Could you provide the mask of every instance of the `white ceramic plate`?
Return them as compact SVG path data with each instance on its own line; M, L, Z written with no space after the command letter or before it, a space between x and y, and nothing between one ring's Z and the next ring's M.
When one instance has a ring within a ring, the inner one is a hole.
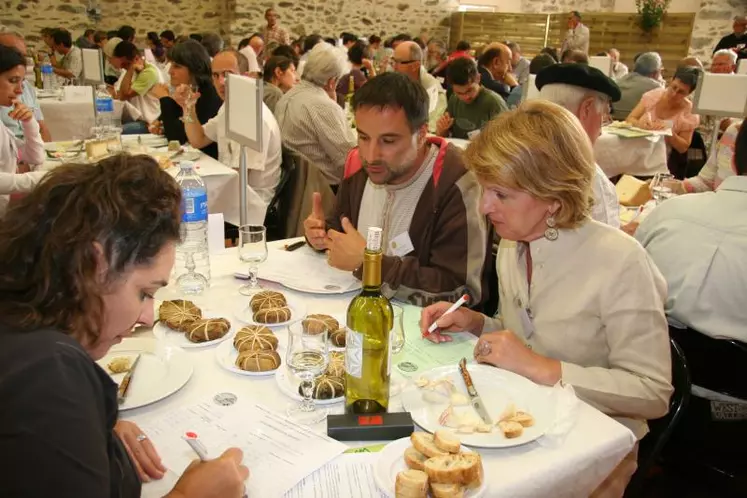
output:
M132 376L125 402L118 407L120 411L130 410L151 404L167 397L181 389L189 380L193 372L193 365L187 354L180 348L162 343L153 339L145 338L130 338L113 347L106 356L97 362L105 371L109 372L107 365L113 358L125 356L134 361L138 354L142 355ZM117 374L109 374L118 385L124 379L125 373Z
M298 389L300 382L295 379L285 366L280 366L282 367L276 370L275 378L278 385L283 393L293 399L299 402L303 400L302 396L298 393ZM339 397L326 400L314 400L314 404L318 406L324 406L333 405L344 401L344 396Z
M520 437L507 439L496 425L492 433L457 434L464 445L474 447L497 448L522 445L541 437L553 424L556 412L554 399L551 388L538 385L527 379L516 374L487 365L467 364L476 389L492 419L497 422L500 416L509 404L513 403L517 410L527 412L535 418L535 424L531 427L526 427ZM444 427L439 424L439 417L450 404L445 397L443 403L434 403L424 398L425 390L418 388L414 381L423 376L431 380L450 379L458 391L466 395L466 388L456 365L436 368L410 380L402 393L403 410L411 412L413 420L425 430L432 433ZM469 411L476 417L474 410L470 405L454 407L460 414Z
M291 311L291 317L288 321L272 324L257 323L253 319L253 313L249 304L251 297L246 297L245 303L235 311L235 315L241 322L252 325L263 325L270 328L285 327L301 320L306 314L306 306L302 300L286 295L286 300Z
M275 375L277 371L283 368L283 364L285 360L286 344L285 335L275 334L278 338L278 347L277 351L281 359L281 365L278 369L262 372L245 371L236 366L236 360L239 354L233 344L233 339L220 344L216 350L216 360L221 367L233 373L245 376L256 377L265 377Z
M173 330L164 323L159 321L153 328L154 337L170 345L187 349L204 348L218 344L233 336L235 331L240 328L240 324L226 316L219 316L213 313L203 313L203 318L227 318L231 324L231 329L222 337L216 340L196 343L189 340L183 332Z
M374 466L374 477L377 485L382 492L391 498L395 498L395 485L397 473L408 469L404 459L404 452L411 444L410 437L396 440L388 444L380 451L379 456ZM464 498L478 498L484 495L488 487L487 482L488 474L483 472L484 475L482 484L479 488L465 491ZM462 446L462 452L470 452L468 448Z

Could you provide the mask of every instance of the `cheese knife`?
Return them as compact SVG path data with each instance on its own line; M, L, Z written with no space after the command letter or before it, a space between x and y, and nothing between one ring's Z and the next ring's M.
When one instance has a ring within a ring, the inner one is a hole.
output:
M485 407L483 402L480 397L475 388L471 377L466 366L466 358L462 358L459 364L459 369L466 386L468 394L470 398L470 403L477 413L482 419L484 423L491 425L494 423L493 422Z
M124 404L130 384L136 367L138 363L141 356L139 353L129 370L126 374L119 387L117 396L117 400L119 405Z

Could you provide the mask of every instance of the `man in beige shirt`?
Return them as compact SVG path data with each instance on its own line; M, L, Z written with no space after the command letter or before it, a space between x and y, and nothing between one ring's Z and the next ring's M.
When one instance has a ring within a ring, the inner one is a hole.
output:
M331 186L338 185L343 177L343 169L348 153L355 145L355 136L342 108L337 104L335 90L338 79L343 75L343 65L335 50L324 43L313 47L306 64L301 82L285 94L278 102L275 109L275 115L279 124L284 145L303 155L319 168Z

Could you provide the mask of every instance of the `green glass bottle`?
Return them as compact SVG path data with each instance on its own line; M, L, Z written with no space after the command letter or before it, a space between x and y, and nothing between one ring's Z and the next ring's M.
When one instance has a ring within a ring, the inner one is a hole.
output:
M362 292L352 300L347 310L347 325L345 362L346 372L345 409L346 413L361 414L382 413L388 410L391 367L391 352L390 333L393 323L393 311L389 300L381 294L382 236L382 228L370 227L367 234L367 246L364 254Z

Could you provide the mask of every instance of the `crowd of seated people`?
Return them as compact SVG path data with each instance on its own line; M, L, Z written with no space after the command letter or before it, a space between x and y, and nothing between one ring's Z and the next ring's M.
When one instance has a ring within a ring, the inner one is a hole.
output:
M571 383L580 398L629 427L639 441L647 434L647 420L665 415L672 390L667 318L716 338L747 340L740 325L747 321L738 298L744 286L739 277L745 224L732 214L741 210L747 172L746 134L740 120L723 120L720 127L693 112L693 97L701 72L735 74L739 54L731 48L716 49L706 68L696 58L683 59L667 79L661 56L655 52L638 53L628 69L629 55L610 47L597 55L610 57L610 75L590 66L588 49L545 47L534 54L509 39L478 45L460 39L450 52L444 40L401 34L387 38L344 32L334 36L311 34L293 40L273 8L265 10L266 25L242 38L236 47L216 33L177 34L170 30L148 32L141 40L131 25L112 32L85 30L75 42L68 29L45 29L42 35L57 77L70 82L80 81L82 47L102 50L110 95L137 108L142 118L123 125L123 133L153 133L194 147L231 168L238 168L243 149L226 133L226 80L230 74L257 79L263 89L262 152L244 151L249 173L246 187L256 194L256 209L266 209L278 190L285 149L306 158L336 195L332 209L324 209L320 191L311 197L312 213L303 213L303 236L313 249L326 252L329 265L360 277L365 233L370 226L384 226L383 293L424 308L421 327L436 323L441 332L428 336L433 342L450 343L449 331L466 330L479 336L476 361L516 372L540 384ZM156 194L161 205L129 207L146 222L156 208L173 215L179 200L173 184L148 163L123 156L105 160L97 172L85 175L67 166L47 176L32 166L43 162L43 141L49 139L39 105L24 81L26 47L20 34L0 33L0 78L13 87L0 86L0 236L0 255L11 276L0 285L0 326L15 330L37 323L49 328L33 338L53 352L61 339L78 354L107 349L67 322L45 318L53 309L41 309L31 318L19 312L31 305L11 294L23 277L16 244L42 243L56 232L36 238L20 228L54 214L41 195L54 197L65 182L111 184L116 167L136 179L143 175L152 184L142 193L125 184L111 186L127 199ZM594 148L611 118L647 130L672 130L663 140L669 153L686 155L702 132L721 136L700 172L671 183L681 197L656 208L630 237L621 229L616 190L594 158ZM623 490L633 470L638 445L602 485ZM145 258L160 265L173 243L175 217L161 219L167 234ZM7 339L0 330L1 351L10 365L12 353L29 347L25 341ZM118 464L124 455L106 439L91 442L108 449L106 466ZM495 317L476 311L497 291L502 296ZM447 306L465 293L473 306L444 316ZM125 438L129 427L103 427L108 439ZM521 103L529 83L537 86L538 100ZM80 200L90 209L101 207L103 201L91 195ZM242 474L233 454L222 465ZM587 283L581 288L563 276L571 272ZM29 197L10 207L10 195L30 193ZM497 260L490 257L496 236L501 240ZM211 468L199 465L192 473L196 480ZM72 471L67 485L86 480ZM498 274L500 292L490 280L490 272ZM406 240L410 252L397 249L400 240ZM24 213L34 202L45 207ZM718 316L704 310L720 305ZM93 237L102 227L90 226ZM58 374L51 365L44 373Z

